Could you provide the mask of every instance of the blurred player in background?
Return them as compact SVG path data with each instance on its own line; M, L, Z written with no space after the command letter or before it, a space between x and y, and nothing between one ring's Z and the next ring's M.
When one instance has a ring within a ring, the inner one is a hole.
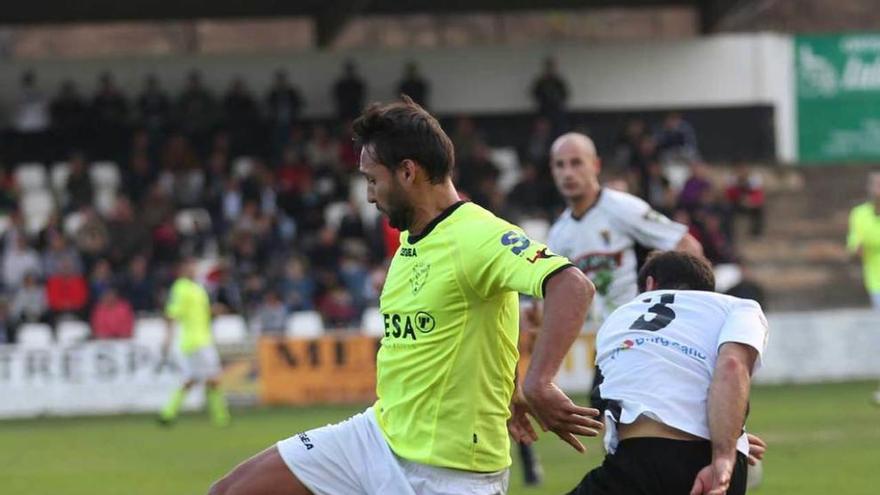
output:
M550 166L555 185L568 206L549 231L548 245L553 251L570 259L596 286L596 296L584 326L584 332L595 332L609 314L621 305L631 300L637 293L637 260L635 250L636 242L650 249L683 251L702 256L701 244L688 233L688 227L672 221L654 210L643 200L635 196L601 186L599 180L601 163L591 138L579 133L567 133L556 139L552 145ZM601 374L596 373L592 389L601 382ZM591 406L601 408L594 400Z
M637 264L635 245L639 243L648 248L663 250L681 250L702 256L702 249L698 241L689 234L687 226L673 222L651 208L646 202L630 194L600 185L599 178L601 163L592 140L584 134L572 132L562 135L554 141L551 147L550 167L555 184L568 207L550 229L548 240L550 249L568 258L590 278L596 288L596 295L583 328L584 333L595 333L606 317L616 308L632 299L636 294ZM528 480L531 472L541 473L528 446L521 449L525 472ZM533 327L541 321L540 305L534 304L522 320ZM601 375L597 366L591 390L601 382ZM602 404L591 395L591 406L602 410Z
M175 391L160 413L160 423L168 425L176 419L187 392L198 383L204 383L206 387L206 400L212 422L218 426L227 426L231 420L225 397L220 387L221 364L217 351L213 344L211 325L211 307L207 291L195 281L196 266L194 257L186 257L179 263L178 276L170 290L165 312L167 330L163 348L164 355L168 355L174 338L175 321L179 329L179 349L183 356L182 362L185 381L181 387Z
M869 176L868 184L869 200L853 208L850 213L849 220L849 231L847 241L847 248L853 255L861 260L865 287L871 299L872 305L875 310L880 310L880 172L872 172ZM880 388L878 388L873 397L875 403L880 405Z
M637 277L641 294L609 315L597 335L597 361L605 378L598 391L607 402L605 443L608 454L601 466L591 471L569 495L623 495L639 493L741 495L746 491L747 461L756 462L763 454L763 443L758 439L750 446L751 439L744 431L752 372L756 371L767 342L768 330L765 316L757 302L714 293L714 274L706 259L684 253L670 252L651 254Z
M304 432L282 441L243 463L211 488L211 495L247 495L289 494L500 495L507 492L510 443L505 422L511 416L521 423L531 412L550 430L581 452L585 449L575 435L595 436L603 424L595 420L597 410L577 406L552 382L567 351L576 338L592 296L592 284L566 259L549 252L546 247L527 238L522 231L475 204L461 201L452 181L454 154L452 143L435 118L405 96L403 102L371 106L352 126L361 145L360 170L367 180L367 199L389 218L390 225L403 231L380 298L386 331L377 358L377 401L372 407L344 422ZM528 403L514 401L519 304L517 292L546 298L546 317L518 396Z

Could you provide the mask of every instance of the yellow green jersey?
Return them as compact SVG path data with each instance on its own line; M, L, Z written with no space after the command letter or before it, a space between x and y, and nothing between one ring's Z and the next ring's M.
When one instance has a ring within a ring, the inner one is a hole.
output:
M401 243L391 263L380 301L385 329L377 359L377 399L374 410L385 438L395 453L408 460L436 466L479 472L494 472L510 465L508 433L506 427L518 353L518 292L542 298L545 282L555 273L571 265L567 259L550 253L544 245L529 239L521 230L473 203L458 202L432 221L418 237L402 232Z
M189 354L199 349L212 344L211 321L211 311L209 298L205 289L194 281L187 278L180 278L175 281L170 290L168 301L165 308L165 315L179 323L180 339L180 349L185 354Z
M880 293L880 216L876 211L873 203L869 202L860 205L852 209L849 218L849 232L847 242L848 249L853 252L862 247L863 276L867 290L872 293Z

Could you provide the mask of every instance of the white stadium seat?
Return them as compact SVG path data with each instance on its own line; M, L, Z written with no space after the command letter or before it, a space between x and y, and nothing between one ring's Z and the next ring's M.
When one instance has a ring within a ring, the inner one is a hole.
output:
M40 323L27 323L21 325L18 329L17 338L18 344L23 347L32 348L47 348L53 345L52 329L48 324Z
M91 333L91 328L89 324L85 322L76 320L65 320L58 323L56 328L58 343L62 345L71 345L87 341Z
M382 315L380 312L378 307L370 307L365 310L362 316L361 329L363 334L369 336L380 337L384 336L384 320Z
M240 344L246 342L248 338L248 333L246 323L243 317L239 315L220 315L213 322L213 333L215 341L218 345L235 344Z
M25 192L21 200L21 206L25 221L26 228L29 233L35 233L40 231L46 224L55 206L52 194L47 189L36 189Z
M134 340L139 343L146 344L160 344L164 341L166 333L166 324L163 318L154 317L152 318L140 318L136 320L133 333Z
M22 191L28 191L45 189L47 185L47 173L45 167L40 163L22 163L17 166L14 173L15 182Z
M253 158L245 156L242 156L235 159L233 163L233 176L237 178L243 178L247 177L252 173L255 166Z
M320 337L324 331L323 321L319 313L315 311L303 311L292 313L288 319L286 324L285 335L289 337L302 338L311 338Z
M110 161L93 162L89 168L89 172L92 182L97 189L111 189L115 191L119 186L121 182L121 176L118 165L114 162Z
M201 232L210 232L212 224L210 214L208 211L202 208L190 208L180 210L175 217L175 226L177 231L184 235L189 235Z
M70 165L66 162L57 162L52 166L50 174L51 187L56 194L60 194L65 192L70 172Z
M100 188L96 190L94 198L94 205L98 212L104 215L109 215L113 210L116 204L117 196L117 192L115 189L107 188Z

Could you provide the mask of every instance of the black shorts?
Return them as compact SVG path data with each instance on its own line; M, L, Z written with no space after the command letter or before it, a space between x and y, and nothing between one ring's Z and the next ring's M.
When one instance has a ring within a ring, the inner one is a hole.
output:
M621 441L615 453L607 455L602 465L589 472L578 485L567 495L688 495L694 483L697 473L711 462L711 443L707 441L687 441L658 438L633 438ZM728 495L745 495L747 476L747 457L738 451Z

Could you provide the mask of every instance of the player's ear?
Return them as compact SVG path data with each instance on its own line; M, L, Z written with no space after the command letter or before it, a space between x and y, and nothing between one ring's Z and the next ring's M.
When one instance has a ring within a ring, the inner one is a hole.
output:
M596 170L595 171L597 175L601 173L602 169L602 162L601 158L595 156L594 161L595 165L594 165Z
M657 289L657 284L653 276L649 275L648 275L645 282L645 291L648 292L653 291Z
M399 179L403 182L408 184L412 184L415 180L417 175L418 169L417 165L413 160L409 159L404 159L401 163L399 169Z

